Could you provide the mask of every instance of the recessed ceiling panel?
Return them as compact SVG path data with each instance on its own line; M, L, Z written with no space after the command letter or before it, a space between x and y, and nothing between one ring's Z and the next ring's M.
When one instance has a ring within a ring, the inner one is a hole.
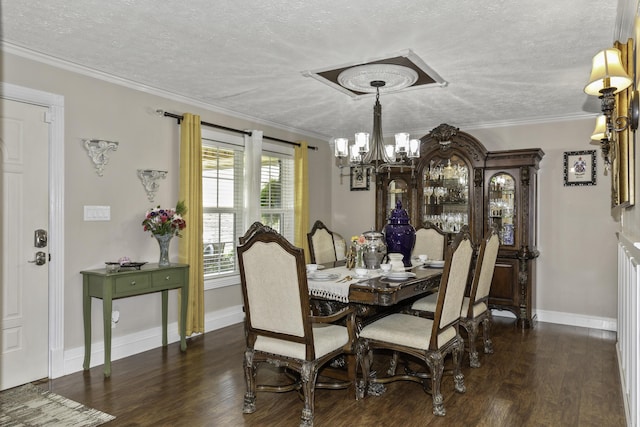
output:
M369 90L364 86L360 91L356 88L361 84L357 79L381 80L392 83L380 88L380 92L394 92L412 89L424 88L436 86L441 87L446 86L447 82L432 69L410 49L396 54L361 62L357 62L310 71L302 72L305 76L314 78L354 98L368 95L375 93L375 89ZM376 77L376 66L382 64L396 66L399 73L392 71L390 76L386 67L379 67L381 75ZM406 84L410 78L411 82ZM353 69L353 73L348 72ZM402 68L406 69L403 73ZM365 67L369 65L373 67Z

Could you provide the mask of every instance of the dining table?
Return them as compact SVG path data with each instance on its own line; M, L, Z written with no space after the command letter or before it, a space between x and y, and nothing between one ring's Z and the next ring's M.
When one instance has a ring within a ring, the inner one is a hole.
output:
M368 269L365 275L359 276L355 273L355 269L348 269L343 261L320 264L320 270L308 273L308 284L310 296L314 299L358 306L383 307L397 308L412 300L437 291L443 271L442 266L434 267L427 263L416 262L410 267L406 267L403 271L407 275L404 278L402 272L393 271L386 273L379 269Z
M404 269L407 274L393 274L385 273L378 269L369 269L363 277L357 276L354 269L348 269L343 261L321 264L317 271L308 273L308 285L313 311L320 315L330 314L347 305L355 308L356 318L356 334L369 322L391 312L401 311L410 306L416 299L438 291L443 271L441 264L436 267L412 260L412 266ZM345 369L325 369L324 373L333 378L349 381L356 388L355 354L347 355Z

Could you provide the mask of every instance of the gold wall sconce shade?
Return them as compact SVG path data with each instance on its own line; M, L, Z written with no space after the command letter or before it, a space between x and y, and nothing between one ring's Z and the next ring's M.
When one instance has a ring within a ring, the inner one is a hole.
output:
M603 114L597 118L596 125L591 140L600 141L606 168L608 169L610 164L608 155L609 151L609 145L616 132L621 132L629 128L634 131L638 128L639 104L638 93L635 89L631 92L627 115L617 115L615 94L628 88L634 83L632 78L627 74L622 63L620 49L610 48L598 52L593 58L591 74L588 82L584 89L588 95L597 96L601 99L601 110Z

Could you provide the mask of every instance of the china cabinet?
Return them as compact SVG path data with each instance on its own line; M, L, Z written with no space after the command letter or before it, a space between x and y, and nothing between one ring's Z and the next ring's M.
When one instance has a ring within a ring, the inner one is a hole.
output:
M511 311L516 317L519 326L525 328L531 327L535 316L535 263L539 253L537 249L537 219L536 215L537 173L544 152L538 148L489 152L477 138L443 123L421 138L421 156L415 163L415 168L394 168L376 176L376 228L382 230L397 202L401 202L409 214L411 222L416 228L426 223L435 224L447 233L451 240L463 225L468 225L474 242L479 242L493 225L499 230L501 243L489 301L492 308Z

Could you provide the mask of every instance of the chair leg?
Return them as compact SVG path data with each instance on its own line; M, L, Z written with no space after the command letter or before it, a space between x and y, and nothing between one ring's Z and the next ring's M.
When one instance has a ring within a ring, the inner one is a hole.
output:
M458 344L454 348L452 352L453 362L453 369L454 387L457 392L462 393L466 392L466 388L464 384L464 376L462 373L461 364L462 366L462 359L464 352L464 342L462 338L458 335L459 339Z
M443 402L443 397L441 393L441 384L444 368L444 359L442 354L434 353L427 356L425 360L431 372L431 391L433 403L433 414L437 416L446 416L446 411Z
M466 330L468 338L469 354L469 360L471 368L479 368L481 365L479 361L479 357L478 352L476 346L476 339L478 332L478 324L475 319L467 319L460 322L461 326Z
M490 337L490 333L492 321L492 316L490 312L488 312L486 317L483 321L483 330L484 346L484 350L485 354L490 354L494 353L492 341Z
M252 413L256 411L256 381L255 383L256 368L253 363L254 354L254 350L247 349L245 352L244 364L245 378L246 386L247 390L244 397L243 408L243 413Z
M397 351L393 351L392 357L390 361L390 365L388 369L387 373L389 376L393 376L396 374L399 355Z
M314 415L314 408L315 386L318 370L316 365L311 362L304 362L302 368L301 375L302 387L304 398L304 405L301 416L300 427L313 427Z
M355 374L356 382L355 386L356 392L356 400L366 398L368 389L371 364L371 360L368 354L368 349L366 343L361 340L358 340L355 347L356 355L356 365ZM357 375L359 366L362 378L358 379Z

